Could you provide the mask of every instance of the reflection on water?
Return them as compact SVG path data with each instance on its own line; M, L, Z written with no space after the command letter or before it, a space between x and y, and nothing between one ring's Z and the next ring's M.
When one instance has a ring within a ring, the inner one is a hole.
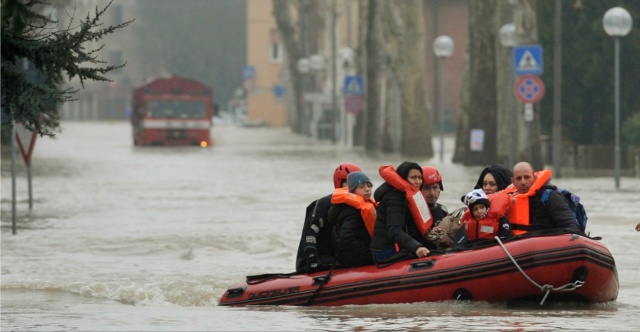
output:
M396 155L366 155L361 150L342 147L291 134L287 129L214 127L215 148L133 148L128 123L63 123L63 132L55 139L38 139L33 159L34 210L28 212L25 170L18 170L18 235L11 235L11 181L5 157L2 172L2 330L332 330L500 330L504 331L579 330L607 330L636 331L640 326L636 313L640 308L640 272L635 255L640 234L633 230L640 214L640 178L622 178L622 190L615 191L613 178L559 179L553 182L580 195L589 215L588 231L603 238L602 242L612 251L618 266L621 287L618 302L597 305L567 304L498 304L451 302L318 308L279 307L217 308L217 301L228 287L248 275L292 271L305 208L310 201L332 192L332 173L338 163L347 161L359 164L377 186L383 183L376 170L383 164L397 165L404 160ZM473 186L482 167L466 167L434 158L415 162L436 166L444 177L444 189L440 201L452 210L461 205L459 198ZM445 160L449 160L453 141L447 140Z

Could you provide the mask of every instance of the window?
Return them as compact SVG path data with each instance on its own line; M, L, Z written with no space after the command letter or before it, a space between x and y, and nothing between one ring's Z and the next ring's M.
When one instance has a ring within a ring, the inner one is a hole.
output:
M283 58L280 32L276 29L272 29L270 33L270 51L269 58L271 62L277 63L281 63Z

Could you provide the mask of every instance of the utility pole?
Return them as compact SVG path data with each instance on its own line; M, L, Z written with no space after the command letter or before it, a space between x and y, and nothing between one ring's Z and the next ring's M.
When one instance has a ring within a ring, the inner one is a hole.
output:
M562 24L561 20L562 14L562 0L555 0L554 27L554 69L553 116L552 139L553 144L552 157L552 161L554 177L561 178L562 156L563 145L562 142L562 116L561 102L562 98L561 93L562 76L561 69L562 61L561 57L562 53L561 32L561 28Z
M333 144L336 144L337 139L336 134L338 114L337 99L337 91L336 93L337 82L336 51L336 0L332 0L331 5L331 20L332 24L331 29L331 40L332 78L332 132L331 136Z

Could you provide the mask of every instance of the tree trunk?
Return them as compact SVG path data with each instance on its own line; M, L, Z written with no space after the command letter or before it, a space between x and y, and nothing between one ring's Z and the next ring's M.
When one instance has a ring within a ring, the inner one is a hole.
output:
M534 118L531 122L524 121L524 104L518 101L516 104L518 117L517 118L519 136L517 145L518 155L515 161L527 161L531 163L535 169L540 169L544 166L542 161L541 150L540 109L539 104L535 105ZM537 19L533 0L517 0L514 9L514 22L516 26L516 30L518 45L533 45L538 44L538 34Z
M482 151L467 151L462 162L466 165L484 165L496 163L496 111L497 107L496 96L496 84L487 84L487 82L496 82L495 53L495 45L497 34L494 17L497 6L497 0L488 0L472 2L472 13L470 21L472 28L470 37L474 43L473 59L471 59L469 107L468 114L469 131L481 129L484 133L484 141L482 145Z
M382 5L379 0L367 0L366 20L362 22L366 24L364 43L365 57L365 113L363 117L365 132L364 146L367 151L380 151L382 137L380 127L381 120L380 115L381 111L380 74L382 66L382 52L383 48L382 39L382 33L380 21L380 11Z
M503 46L498 35L495 45L496 53L496 82L497 90L496 94L497 100L497 144L496 148L497 154L495 162L510 167L512 167L517 155L510 156L512 152L510 148L517 146L516 109L514 90L514 76L513 71L512 48ZM507 2L502 1L498 2L495 28L498 32L504 24L513 23L513 6Z
M467 61L465 61L466 70L464 72L464 77L462 86L460 112L459 112L457 120L457 127L452 161L455 163L463 163L469 150L469 132L470 128L469 123L469 118L470 110L469 108L471 88L470 83L473 71L473 67L476 51L474 39L472 22L471 20L474 16L473 4L470 4L469 8L470 22L468 28L468 40L466 45Z
M273 0L273 15L276 21L276 24L280 32L287 56L286 65L289 73L290 81L289 90L294 100L294 110L290 110L289 115L289 122L293 132L298 133L302 133L302 122L304 110L302 84L303 80L302 76L297 70L297 62L302 56L300 44L296 30L293 25L290 12L290 2L287 0Z
M391 71L389 89L390 94L387 100L392 101L394 88L396 82L399 95L399 110L394 107L387 108L385 112L392 112L386 118L392 120L394 111L400 114L399 125L400 131L399 152L409 157L421 157L428 158L433 156L429 123L429 116L424 97L425 43L416 41L423 41L425 35L423 2L419 0L408 0L397 2L384 2L385 8L383 21L386 46ZM385 127L392 125L394 121L386 121Z

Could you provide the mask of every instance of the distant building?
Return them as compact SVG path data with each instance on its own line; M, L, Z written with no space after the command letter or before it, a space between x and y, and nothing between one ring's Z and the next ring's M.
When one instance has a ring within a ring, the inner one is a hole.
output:
M284 53L283 47L272 12L272 1L247 0L247 65L254 69L255 77L245 78L245 89L247 96L249 119L255 121L261 120L271 125L281 126L288 125L287 106L284 102L285 98L276 95L277 89L286 86L287 70L283 62ZM424 0L426 68L425 94L431 110L435 111L438 104L437 81L437 62L433 52L433 42L437 36L445 34L453 39L455 46L454 54L445 61L446 75L445 99L446 119L448 126L454 126L461 101L462 83L464 78L466 45L468 37L469 11L469 0ZM340 58L340 49L347 47L356 49L358 24L357 1L347 0L336 0L339 15L337 25L337 53ZM323 87L313 95L315 99L324 100L324 105L310 108L316 113L327 107L327 101L331 101L330 90L331 45L329 37L331 20L327 12L325 39L321 44L323 48L321 52L325 59L325 70ZM342 85L346 71L341 64L337 66L338 103L342 114ZM311 114L309 127L313 128L314 115ZM311 128L309 135L317 136L316 132ZM434 121L438 121L438 113L434 112ZM341 115L339 122L344 121L345 117ZM347 22L351 23L351 28L347 28Z
M275 20L272 14L272 2L261 0L247 0L247 63L243 70L244 88L247 98L248 121L257 122L262 121L271 126L287 126L288 122L286 101L287 95L285 80L287 76L283 65L285 54L279 30L277 29Z

